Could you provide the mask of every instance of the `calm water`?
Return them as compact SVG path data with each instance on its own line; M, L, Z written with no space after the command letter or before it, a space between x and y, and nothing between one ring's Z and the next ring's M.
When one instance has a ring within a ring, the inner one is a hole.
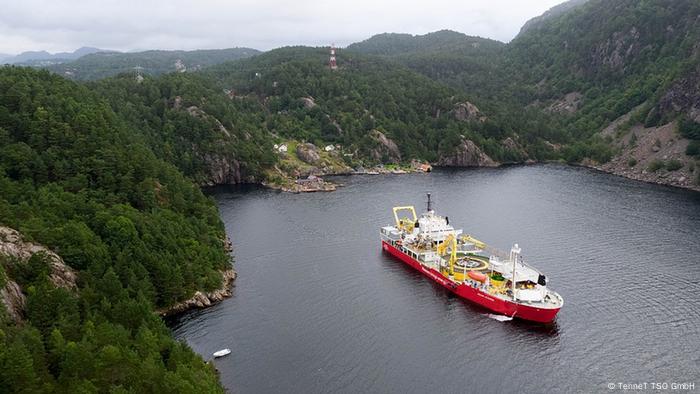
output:
M171 323L176 336L184 340L208 360L214 351L229 346L233 354L215 362L225 386L238 393L376 392L381 393L472 392L606 392L608 382L695 382L695 391L700 390L700 194L642 183L578 168L543 164L538 166L435 172L431 174L339 178L347 186L333 193L291 195L258 188L219 191L215 194L228 232L235 246L237 278L233 297L209 309L186 314ZM449 216L453 224L503 250L516 241L521 245L525 259L546 273L553 288L565 297L565 305L552 326L540 326L518 321L502 322L489 318L486 311L454 296L380 251L378 228L392 221L391 206L411 204L424 209L424 192L433 192L438 213Z

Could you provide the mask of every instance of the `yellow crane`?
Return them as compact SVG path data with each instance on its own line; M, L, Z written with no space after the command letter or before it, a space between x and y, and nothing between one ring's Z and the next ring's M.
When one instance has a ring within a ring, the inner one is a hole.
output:
M413 231L415 224L417 220L417 217L414 206L400 206L398 207L394 207L393 210L394 215L397 229L404 230L409 233ZM409 211L412 215L412 220L410 217L406 217L399 219L398 213L402 211Z
M449 260L449 274L454 276L454 265L457 259L457 239L453 234L449 234L442 243L437 246L436 250L439 255L442 256L446 254L448 248L450 248L451 252Z
M477 248L482 249L482 250L486 248L486 244L485 243L474 238L470 235L466 234L459 237L465 242L466 242L474 244Z

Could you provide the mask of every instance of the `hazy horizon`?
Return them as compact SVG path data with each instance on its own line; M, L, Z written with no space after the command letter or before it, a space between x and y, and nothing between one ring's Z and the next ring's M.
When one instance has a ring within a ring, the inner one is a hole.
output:
M192 8L190 3L181 0L152 2L116 1L91 2L86 0L66 1L28 0L20 3L1 0L4 11L0 17L0 54L15 55L26 51L71 52L84 46L126 52L149 50L186 50L243 47L265 50L292 45L324 46L333 43L343 47L381 33L423 34L446 29L506 42L512 40L526 21L541 14L563 0L477 0L465 1L435 0L428 5L424 2L391 0L379 2L361 0L352 4L301 0L293 8L279 0L245 0L229 3L223 0L207 0Z

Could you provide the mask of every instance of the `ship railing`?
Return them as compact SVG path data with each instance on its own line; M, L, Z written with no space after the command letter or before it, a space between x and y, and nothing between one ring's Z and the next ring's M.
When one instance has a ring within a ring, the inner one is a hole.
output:
M510 255L500 250L490 246L486 246L483 250L491 256L494 256L500 259L505 262L509 261L510 259Z
M491 256L495 256L503 262L506 263L512 263L511 259L509 254L503 251L490 246L488 246L483 250ZM523 259L521 255L517 262L519 266L526 267L535 271L539 273L541 272L529 264L527 264Z

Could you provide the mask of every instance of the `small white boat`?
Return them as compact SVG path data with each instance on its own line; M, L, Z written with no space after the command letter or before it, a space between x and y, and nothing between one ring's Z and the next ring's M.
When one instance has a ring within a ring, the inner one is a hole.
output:
M214 352L213 354L214 358L218 358L223 357L231 353L231 350L227 348Z

